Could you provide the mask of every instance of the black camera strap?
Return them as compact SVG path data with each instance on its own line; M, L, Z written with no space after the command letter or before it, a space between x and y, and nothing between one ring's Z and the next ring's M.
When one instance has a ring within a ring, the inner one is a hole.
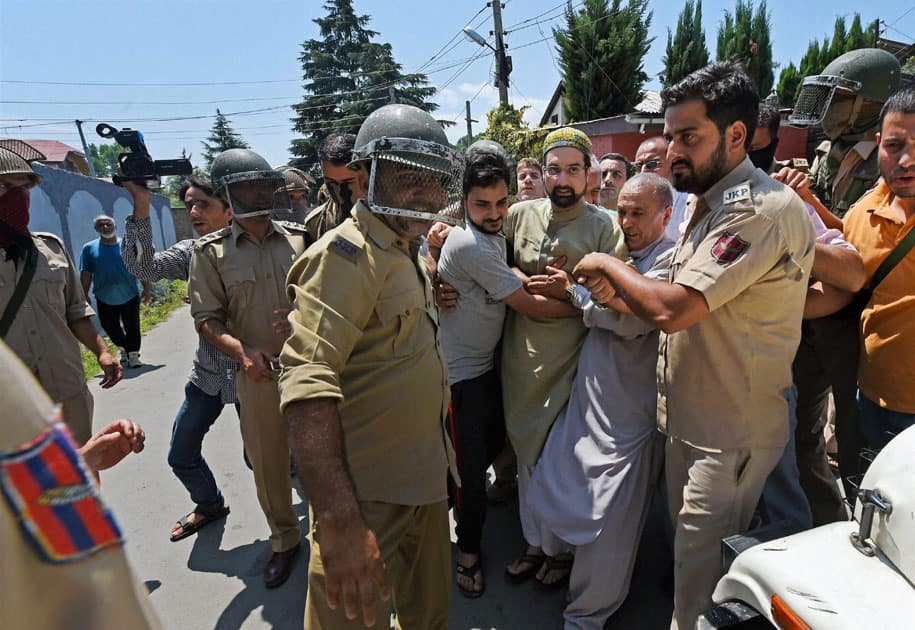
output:
M22 274L17 282L12 295L4 310L0 323L0 338L5 338L23 303L37 268L38 250L30 235L27 243L21 239L26 251L25 262ZM0 222L0 229L8 230L6 225Z

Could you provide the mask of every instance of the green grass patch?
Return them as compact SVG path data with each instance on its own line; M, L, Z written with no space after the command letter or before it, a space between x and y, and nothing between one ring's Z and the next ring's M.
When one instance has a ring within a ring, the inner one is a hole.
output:
M152 301L148 304L141 303L140 312L141 333L146 333L167 318L171 312L183 304L183 299L187 294L187 282L179 280L163 280L153 284L152 289ZM83 366L87 381L100 373L101 369L94 354L81 345L81 354ZM119 350L106 335L104 340L115 356L119 358Z

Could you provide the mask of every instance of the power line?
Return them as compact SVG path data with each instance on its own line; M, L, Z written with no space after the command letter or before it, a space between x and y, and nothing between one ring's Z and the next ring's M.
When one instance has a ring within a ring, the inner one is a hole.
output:
M887 26L891 26L896 24L915 9L915 5L914 5L906 11L890 24Z

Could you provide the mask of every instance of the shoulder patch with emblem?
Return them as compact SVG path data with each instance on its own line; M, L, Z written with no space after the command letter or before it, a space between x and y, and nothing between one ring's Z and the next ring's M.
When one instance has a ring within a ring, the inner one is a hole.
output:
M744 240L735 234L725 231L712 247L711 253L718 263L722 265L726 265L735 261L749 249L750 243Z
M361 247L344 237L337 235L331 242L329 246L330 251L332 251L342 256L351 262L355 263L361 250Z
M210 243L217 241L231 234L231 226L227 226L197 239L195 243L195 248L200 250Z
M750 183L746 181L727 189L723 193L722 204L727 205L741 201L749 201L751 198L750 194L751 190Z
M0 452L0 487L25 533L46 560L58 563L75 561L105 548L122 542L122 534L111 513L102 502L95 484L80 457L68 429L60 420L59 410L57 421L32 441L11 452Z

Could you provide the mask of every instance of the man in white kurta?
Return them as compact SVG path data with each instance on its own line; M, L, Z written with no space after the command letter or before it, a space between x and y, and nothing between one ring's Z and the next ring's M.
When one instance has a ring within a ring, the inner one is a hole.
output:
M554 553L547 543L556 538L575 547L575 560L570 578L569 602L564 613L566 629L600 629L627 595L639 539L663 459L663 437L656 428L656 371L659 330L634 316L595 304L585 287L569 284L569 298L582 312L584 324L590 329L583 345L568 405L553 425L532 476L528 504L540 524L545 553ZM674 243L665 236L665 227L671 215L672 191L665 179L653 174L641 174L627 182L620 193L619 218L634 266L647 277L666 281Z

